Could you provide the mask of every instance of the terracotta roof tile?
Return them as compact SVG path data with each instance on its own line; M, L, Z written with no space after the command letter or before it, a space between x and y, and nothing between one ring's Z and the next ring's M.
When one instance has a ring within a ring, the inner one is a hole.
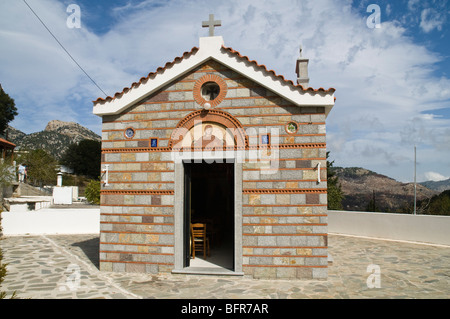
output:
M194 47L189 51L184 52L181 57L177 57L171 62L167 62L164 67L160 67L154 72L150 72L147 77L143 77L137 82L132 83L130 88L126 87L120 92L115 93L113 97L109 96L105 98L99 97L97 100L93 101L94 105L101 102L108 102L116 98L118 98L129 91L130 89L139 87L139 85L151 78L153 78L159 74L163 73L167 68L181 61L185 58L192 54L196 53L199 49L198 47ZM317 92L332 93L336 90L333 88L325 89L323 88L315 89L311 87L305 88L299 84L295 84L292 80L287 80L281 75L277 75L275 71L271 70L268 70L266 66L261 64L254 60L251 60L246 56L241 55L239 52L229 47L222 46L223 49L231 53L236 55L240 58L244 59L269 73L271 73L276 77L289 84L296 88L306 91Z
M223 49L227 50L227 51L236 55L261 68L270 73L271 73L276 77L290 84L295 87L300 88L305 91L318 92L331 93L335 92L335 88L330 88L327 90L323 88L315 89L311 87L309 87L305 89L302 85L298 84L294 84L294 82L290 80L286 80L282 75L277 75L275 71L271 70L268 70L265 65L260 64L256 61L255 60L251 60L246 56L241 55L239 52L229 47L222 46Z
M0 138L0 145L3 145L11 147L15 147L17 146L13 143L6 140L2 138Z
M116 98L122 97L121 96L125 93L127 93L130 89L139 87L139 85L151 78L154 78L158 73L162 73L166 70L165 69L177 63L178 63L188 56L198 51L198 47L194 47L189 51L184 52L182 56L180 57L176 57L172 62L168 62L163 66L165 67L159 67L155 72L151 72L146 76L148 77L143 77L137 82L132 83L131 87L130 88L126 87L120 92L115 93L113 97L109 96L105 98L100 97L96 100L92 102L95 104L101 102L108 102Z

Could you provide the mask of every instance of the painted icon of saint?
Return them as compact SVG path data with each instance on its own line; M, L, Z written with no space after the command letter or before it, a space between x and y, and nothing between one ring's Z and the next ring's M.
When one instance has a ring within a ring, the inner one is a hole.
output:
M222 147L224 146L224 142L223 140L218 138L213 134L212 135L213 129L212 125L207 124L204 129L203 136L197 140L193 141L192 146L196 148L211 148Z

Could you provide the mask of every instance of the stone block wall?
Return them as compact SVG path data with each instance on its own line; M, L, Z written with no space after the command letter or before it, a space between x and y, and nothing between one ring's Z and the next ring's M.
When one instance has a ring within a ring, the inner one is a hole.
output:
M323 107L298 107L242 76L211 60L118 115L104 116L102 132L102 166L109 164L109 186L102 187L101 204L100 270L155 273L172 271L174 264L174 206L174 166L169 145L171 134L179 122L187 115L199 109L194 97L193 91L196 81L208 73L218 75L225 81L227 88L226 96L215 108L230 114L240 122L247 133L250 148L264 155L263 159L249 156L243 165L242 197L243 225L243 269L245 274L258 278L327 278L327 217L325 112ZM298 130L293 133L286 132L286 125L292 120L298 125ZM261 135L270 134L271 145L261 145ZM131 139L123 135L126 128L134 128L135 134ZM158 139L158 147L150 148L150 139ZM317 182L317 169L319 162L321 182Z

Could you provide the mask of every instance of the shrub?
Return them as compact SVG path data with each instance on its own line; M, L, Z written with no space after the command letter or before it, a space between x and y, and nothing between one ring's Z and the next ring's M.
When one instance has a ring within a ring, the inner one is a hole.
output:
M100 181L98 180L90 180L85 190L85 196L88 202L92 204L99 205L100 203Z
M6 267L8 265L2 262L3 257L3 253L1 247L0 248L0 289L1 287L3 282L5 278L7 273L7 270ZM2 240L1 236L2 232L1 219L1 214L2 210L0 206L0 240ZM0 290L0 299L5 299L6 297L6 292L3 292ZM16 292L14 292L10 298L12 299L16 298Z

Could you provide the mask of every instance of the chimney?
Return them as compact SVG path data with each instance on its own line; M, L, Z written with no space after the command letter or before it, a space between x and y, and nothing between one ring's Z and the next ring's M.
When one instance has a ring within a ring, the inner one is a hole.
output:
M297 76L297 84L301 85L305 88L309 87L308 67L309 59L305 58L302 57L302 48L300 45L300 55L298 59L297 60L296 70Z

